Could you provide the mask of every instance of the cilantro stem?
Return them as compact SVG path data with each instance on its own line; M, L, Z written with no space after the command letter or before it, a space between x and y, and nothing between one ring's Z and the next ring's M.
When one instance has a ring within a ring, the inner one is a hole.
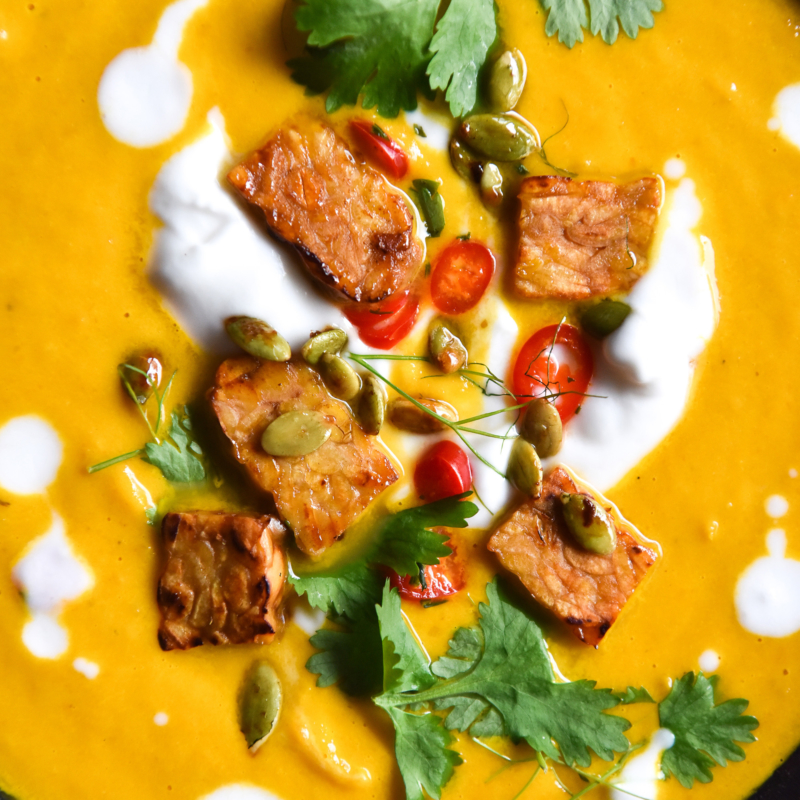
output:
M156 433L143 406L139 401L138 397L124 373L122 369L131 369L136 372L145 374L150 384L150 379L142 370L127 364L122 364L118 369L118 374L125 389L133 401L135 405L145 422L154 440L158 442Z
M134 451L129 452L88 467L88 473L94 473L144 453L144 449L141 448Z
M542 769L541 765L537 765L533 773L529 779L519 792L511 800L518 800L522 795L529 787Z

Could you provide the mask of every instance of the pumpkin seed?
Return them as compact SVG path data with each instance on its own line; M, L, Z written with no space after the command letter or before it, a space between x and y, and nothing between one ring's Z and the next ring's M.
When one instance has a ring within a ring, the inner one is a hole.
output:
M626 303L609 299L605 299L589 308L581 318L581 324L584 330L595 338L602 339L614 332L620 327L631 312L631 307Z
M521 52L517 49L505 51L493 64L490 71L488 88L490 104L495 110L503 112L512 110L518 102L524 88L526 77L526 62Z
M406 398L395 398L388 404L388 419L398 429L412 433L427 434L446 430L447 425L424 411ZM431 411L452 422L458 422L458 413L454 407L443 401L427 398L420 398L419 402Z
M276 331L265 322L256 318L244 316L235 316L225 320L225 328L231 339L247 353L260 359L269 361L284 362L291 358L291 349L287 341Z
M538 145L538 137L531 128L512 115L478 114L466 118L460 126L459 135L477 154L493 161L518 161L530 155Z
M570 531L579 544L586 550L601 555L610 555L616 547L616 528L607 513L594 498L588 495L575 493L563 493L560 498L563 505L564 518Z
M507 476L510 482L522 493L535 499L541 495L543 475L542 466L535 447L521 437L517 437L512 448L507 468Z
M467 349L458 337L443 323L438 323L430 330L428 345L431 358L435 365L446 374L452 373L463 367L467 361L468 355Z
M134 400L143 405L152 394L154 388L159 387L163 374L163 366L159 357L154 354L142 354L134 357L122 364L118 365L118 374Z
M317 364L323 354L326 353L339 354L343 349L347 343L348 337L344 330L336 328L331 328L320 332L314 333L302 347L301 354L306 363L313 366Z
M482 170L482 166L475 154L471 152L467 146L457 138L451 138L449 149L450 153L451 163L458 174L467 181L479 181Z
M361 380L359 376L346 360L339 355L327 352L322 354L318 362L317 367L328 389L335 397L348 401L356 397L361 388Z
M489 206L493 206L497 205L502 201L503 195L503 176L498 166L492 162L488 162L484 167L480 183L481 196L484 203Z
M278 457L304 456L318 449L331 436L331 430L321 413L314 411L290 411L279 416L268 425L261 437L262 447L267 454Z
M529 403L525 412L520 429L520 435L535 447L540 457L544 458L555 455L561 448L563 433L563 425L559 413L553 404L542 398L538 398Z
M370 373L363 378L363 386L357 407L357 415L359 423L366 434L376 435L380 432L385 419L388 400L388 396L382 381Z
M255 661L245 677L239 699L239 721L241 730L251 753L255 753L272 733L280 713L282 697L282 692L279 680L272 666L265 661Z

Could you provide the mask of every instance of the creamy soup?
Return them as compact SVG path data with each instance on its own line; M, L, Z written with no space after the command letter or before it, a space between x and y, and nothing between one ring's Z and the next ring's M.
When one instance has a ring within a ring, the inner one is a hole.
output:
M496 277L480 304L460 318L474 357L506 381L521 346L544 325L579 323L574 303L519 300L507 281L517 249L514 198L494 212L452 168L446 147L456 125L441 97L393 120L348 105L331 115L291 79L282 32L283 0L67 4L36 0L0 10L3 116L0 132L2 258L0 324L6 378L0 386L0 617L3 675L0 691L0 790L20 800L111 797L186 800L291 800L310 797L405 798L389 717L369 699L318 686L306 663L316 651L308 639L325 620L287 585L284 631L271 643L161 651L156 590L164 553L156 522L171 509L270 510L217 444L206 449L207 481L169 483L156 466L133 457L90 475L89 466L141 448L148 435L135 403L120 389L116 365L139 354L157 352L173 379L165 409L192 403L199 428L215 428L204 398L222 358L236 352L221 323L235 313L267 319L297 352L311 331L337 325L350 335L349 351L374 355L353 326L230 188L224 174L288 119L304 113L346 131L350 118L373 120L410 155L410 173L396 184L406 192L415 178L441 180L445 230L424 242L429 263L460 235L488 245L497 257ZM797 419L800 285L796 278L800 112L797 7L789 2L669 4L634 41L622 33L612 46L589 34L571 50L545 34L546 11L534 0L498 1L503 47L520 48L527 62L527 85L515 110L546 139L546 155L525 158L530 175L553 175L552 164L583 179L625 181L656 175L663 198L646 274L624 298L633 311L617 332L593 347L596 370L579 414L565 426L564 448L544 465L565 464L623 515L660 557L598 647L587 646L512 584L526 611L542 628L558 676L616 690L642 686L659 701L687 671L718 676L718 701L744 697L759 724L741 762L712 768L713 782L687 789L658 766L675 739L648 702L615 709L632 722L627 739L642 744L609 786L593 787L589 797L747 798L797 746L800 637ZM475 625L490 581L504 570L486 545L504 510L520 501L508 482L479 459L505 467L509 446L503 439L469 437L479 509L470 526L454 534L467 585L438 606L403 601L404 616L433 660L444 654L455 628ZM451 745L464 759L442 791L443 798L562 798L587 786L566 766L541 772L525 790L538 764L528 746L459 734ZM366 546L379 516L415 504L413 464L434 438L401 433L386 424L380 438L401 478L316 565L290 548L293 570L332 568ZM253 755L239 730L237 698L244 675L256 658L270 662L283 686L282 708L273 734ZM418 362L368 361L407 392L450 402L464 418L503 408L506 398L486 398L458 374L434 381ZM393 352L423 355L434 310L424 288L419 320ZM510 419L503 413L480 422L489 433L506 435ZM595 758L590 771L600 776L611 766Z

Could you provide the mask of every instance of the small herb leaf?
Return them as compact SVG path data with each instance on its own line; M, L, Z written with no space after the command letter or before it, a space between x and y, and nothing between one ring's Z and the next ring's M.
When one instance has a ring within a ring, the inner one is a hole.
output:
M203 464L190 450L193 441L190 436L191 424L187 409L174 410L171 415L171 423L169 431L169 437L174 444L164 441L160 443L148 442L145 446L145 460L159 468L166 479L172 482L179 483L193 482L205 479L205 470Z

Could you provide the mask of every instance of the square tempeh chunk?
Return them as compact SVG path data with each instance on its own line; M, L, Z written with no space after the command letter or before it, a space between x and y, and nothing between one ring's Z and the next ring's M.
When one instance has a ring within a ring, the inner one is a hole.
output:
M276 518L220 512L197 511L168 513L163 519L162 532L167 561L159 582L157 597L161 618L158 639L163 650L186 649L205 644L269 643L283 624L281 604L286 574L286 561L282 546L285 529Z
M661 183L656 177L647 177L624 184L601 181L574 181L565 177L544 176L527 178L522 184L520 192L519 251L512 278L514 292L520 297L528 299L551 298L565 300L579 300L628 292L648 268L648 255L661 202Z
M329 126L313 120L284 126L261 148L252 153L229 173L228 179L244 198L261 209L273 234L296 248L309 271L324 285L346 300L365 303L375 303L407 288L419 271L424 255L424 248L415 231L415 219L402 193L388 183L376 169L355 159L344 140Z
M657 553L636 540L633 528L627 529L614 514L610 514L617 531L617 546L612 554L604 556L589 552L574 542L563 518L560 497L562 493L580 491L566 470L558 466L545 478L541 498L534 500L526 500L495 530L487 547L497 555L503 566L518 577L536 600L570 626L575 634L584 642L596 646L617 618L623 607L658 558Z
M396 481L398 476L390 460L377 443L359 427L345 403L331 396L318 373L303 362L268 362L245 356L226 360L218 369L214 388L210 392L210 402L224 432L233 445L234 455L247 469L255 484L272 495L280 515L292 529L299 547L310 556L318 556L334 543L377 496ZM331 430L329 439L316 450L304 456L270 456L261 445L261 437L267 425L283 413L296 410L313 410L323 415Z

